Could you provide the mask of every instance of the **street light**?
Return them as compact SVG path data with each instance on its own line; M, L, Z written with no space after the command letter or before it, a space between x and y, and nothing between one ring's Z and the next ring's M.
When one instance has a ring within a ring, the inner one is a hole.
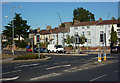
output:
M14 21L13 13L14 15L13 10L15 8L22 8L22 6L18 6L20 7L12 7L12 27L13 35L12 33L13 37L13 49L12 50L14 56L14 23L13 19Z

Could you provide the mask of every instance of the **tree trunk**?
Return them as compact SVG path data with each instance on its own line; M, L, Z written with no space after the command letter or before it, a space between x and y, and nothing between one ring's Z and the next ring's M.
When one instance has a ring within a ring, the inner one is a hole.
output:
M19 39L19 43L20 41L20 34L18 38L19 38L18 41Z

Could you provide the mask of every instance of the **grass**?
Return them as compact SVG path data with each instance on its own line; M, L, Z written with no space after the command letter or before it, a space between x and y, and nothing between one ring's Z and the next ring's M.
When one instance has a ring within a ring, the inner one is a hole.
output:
M0 54L0 59L5 59L10 58L14 58L21 55L12 55L6 54L2 54L1 56Z
M39 59L39 58L38 54L26 53L28 54L26 54L19 56L16 57L12 60L22 60L35 59ZM45 58L45 55L41 54L40 57L40 59Z

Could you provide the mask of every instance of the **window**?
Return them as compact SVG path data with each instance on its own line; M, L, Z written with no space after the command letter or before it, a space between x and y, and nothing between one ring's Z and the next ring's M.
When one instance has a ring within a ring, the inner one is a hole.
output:
M86 40L88 41L88 44L91 44L91 39Z
M78 32L75 32L75 35L78 35Z
M91 35L90 31L87 31L87 35L90 36Z
M89 27L91 26L87 26L87 29L91 28Z
M108 32L109 37L111 34L110 29Z
M84 29L84 27L81 28Z
M111 25L108 25L108 27L111 27Z
M84 31L82 33L84 36Z
M75 29L78 29L78 27L75 27Z
M104 34L104 31L100 31L100 34Z

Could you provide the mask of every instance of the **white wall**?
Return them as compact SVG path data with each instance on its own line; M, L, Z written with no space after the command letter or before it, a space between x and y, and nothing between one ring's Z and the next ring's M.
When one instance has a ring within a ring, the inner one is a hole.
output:
M80 37L83 33L84 31L84 34L87 39L91 39L91 44L88 43L87 42L84 44L80 46L87 46L87 43L88 45L89 46L93 47L102 46L102 43L100 41L100 31L101 31L105 32L105 28L106 26L106 45L109 46L110 46L110 42L109 42L111 30L112 26L112 24L108 25L96 25L98 26L94 25L91 25L90 28L87 28L87 26L79 26L75 27L70 27L70 36L74 36L75 32L78 32L78 34ZM114 30L117 31L118 27L117 28L117 24L114 24L113 27L114 25ZM92 35L88 36L87 31L90 31L90 33ZM85 28L83 29L82 27L83 27Z

